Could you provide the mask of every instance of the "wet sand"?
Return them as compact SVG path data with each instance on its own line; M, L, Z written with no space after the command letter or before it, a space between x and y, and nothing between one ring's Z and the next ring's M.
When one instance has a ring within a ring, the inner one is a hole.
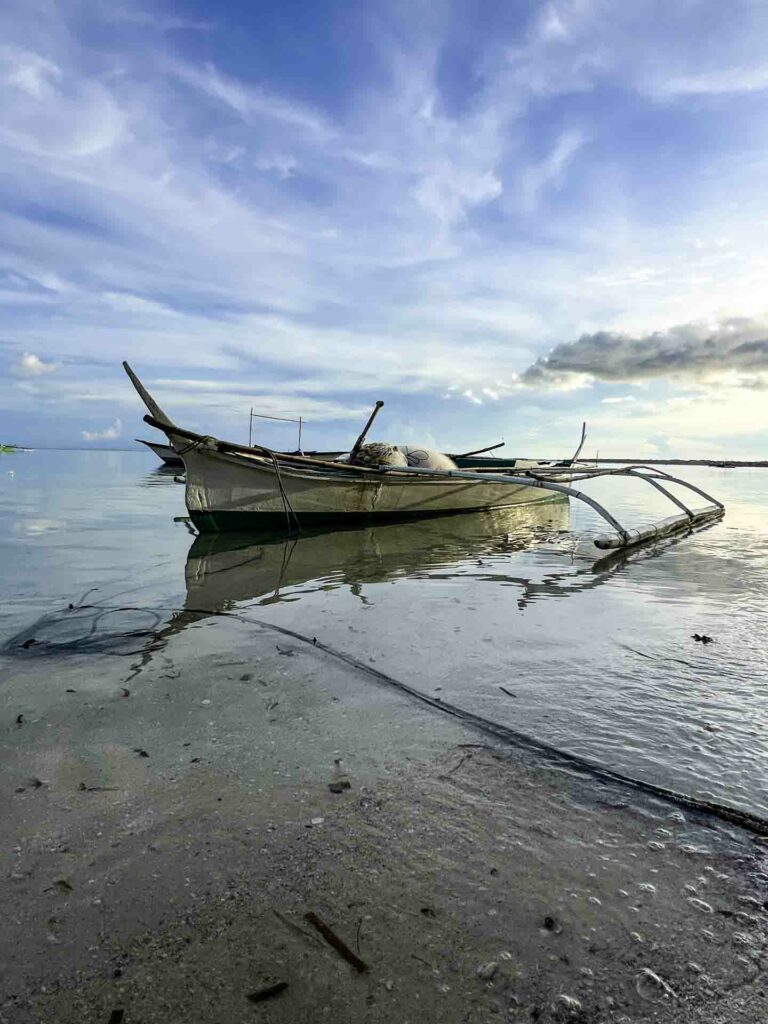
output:
M50 642L5 657L0 742L0 898L4 910L0 941L0 1022L67 1024L235 1024L242 1021L484 1024L491 1021L670 1022L758 1022L768 1013L763 977L768 919L768 844L737 828L684 814L672 805L557 770L526 752L486 745L481 734L308 647L233 619L163 626L163 644L144 650L119 616L108 616L111 630L65 654L67 629L82 631L79 615L35 631ZM309 911L319 916L369 967L360 974L305 920ZM278 983L287 986L263 1003L248 998Z

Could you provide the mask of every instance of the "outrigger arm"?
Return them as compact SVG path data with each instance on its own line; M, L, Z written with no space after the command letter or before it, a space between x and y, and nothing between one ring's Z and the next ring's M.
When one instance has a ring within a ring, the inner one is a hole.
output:
M629 547L649 540L661 538L719 517L725 512L723 504L694 485L669 475L662 471L640 466L617 470L601 471L580 470L575 466L566 471L580 480L609 475L633 476L649 482L683 510L683 514L666 518L641 528L627 530L597 501L583 492L540 475L540 471L532 471L530 475L493 474L494 482L541 488L585 502L614 528L618 536L600 535L593 540L596 547L603 549ZM413 473L435 477L463 479L477 483L487 482L487 478L473 471L451 470L433 470L416 467L379 467L382 473ZM699 509L690 509L659 483L657 478L686 487L712 503ZM564 468L558 472L566 473Z

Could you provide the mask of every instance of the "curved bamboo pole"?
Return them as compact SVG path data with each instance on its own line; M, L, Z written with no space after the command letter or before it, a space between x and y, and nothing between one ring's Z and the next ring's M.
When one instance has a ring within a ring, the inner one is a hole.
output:
M662 470L660 470L656 467L640 466L627 467L626 474L649 479L651 473L670 482L686 487L721 509L725 508L724 504L697 486L687 481L674 477ZM635 472L640 469L649 469L649 474Z

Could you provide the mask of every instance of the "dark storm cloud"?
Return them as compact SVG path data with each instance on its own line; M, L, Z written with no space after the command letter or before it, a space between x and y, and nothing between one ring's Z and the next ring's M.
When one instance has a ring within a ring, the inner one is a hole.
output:
M539 359L525 370L521 378L523 383L532 387L555 387L566 383L574 375L584 375L604 381L639 381L652 378L669 377L696 379L715 372L734 371L745 374L744 386L755 386L748 376L768 371L768 327L765 322L747 318L734 318L720 323L714 330L698 324L681 325L666 331L656 332L638 337L606 331L583 335L575 342L559 344L546 356Z

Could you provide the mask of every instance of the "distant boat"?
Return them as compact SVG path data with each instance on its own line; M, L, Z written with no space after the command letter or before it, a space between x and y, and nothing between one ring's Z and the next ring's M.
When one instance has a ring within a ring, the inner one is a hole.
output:
M169 466L180 467L184 465L182 457L168 444L162 444L141 439L134 439L149 448L165 464Z

